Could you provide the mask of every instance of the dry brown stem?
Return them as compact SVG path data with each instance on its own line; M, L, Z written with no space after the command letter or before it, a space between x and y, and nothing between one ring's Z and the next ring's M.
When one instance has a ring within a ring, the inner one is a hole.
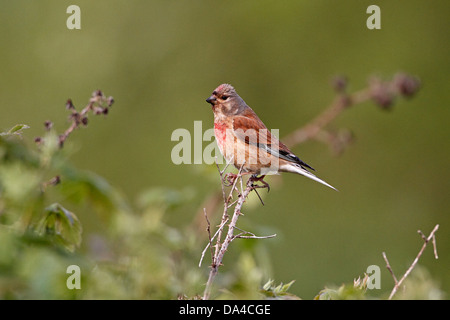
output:
M209 241L202 253L199 264L200 267L206 251L210 246L212 258L209 276L203 296L204 301L210 299L212 285L222 263L225 254L231 242L238 238L245 239L263 239L275 237L277 235L261 236L257 236L253 233L241 229L236 226L239 218L242 214L242 207L248 196L255 188L254 182L250 176L245 185L245 189L243 189L243 185L242 166L240 169L236 178L231 186L230 191L227 196L225 184L224 172L229 165L228 163L222 171L218 166L221 181L223 198L224 202L224 208L221 222L215 234L211 236L209 225L209 219L206 217L208 225L207 232L208 230ZM228 212L234 205L233 214L230 221ZM225 229L227 229L225 237L222 242L222 236ZM233 233L236 230L241 232L237 234ZM238 199L233 201L233 195ZM238 181L240 184L240 188L237 187ZM213 254L212 250L213 245L215 249ZM215 239L215 245L212 244Z
M438 259L436 244L435 235L439 227L438 223L427 238L420 229L418 232L421 236L424 241L424 243L418 254L410 266L403 275L399 281L397 279L384 251L382 254L384 259L386 263L386 267L391 274L394 280L395 285L390 294L388 299L391 300L398 290L404 281L412 271L417 264L425 249L430 241L432 241L434 252L435 259Z
M66 109L71 112L69 119L71 123L69 127L61 134L59 136L59 147L62 148L64 143L72 132L76 129L81 126L87 126L88 122L88 114L91 110L93 114L98 115L102 114L107 115L111 106L114 102L113 97L106 97L101 90L97 90L93 92L88 104L80 111L78 112L75 107L71 99L68 99L66 103ZM46 130L51 130L53 126L53 123L47 119L44 124ZM44 143L41 137L36 137L35 142L39 144Z

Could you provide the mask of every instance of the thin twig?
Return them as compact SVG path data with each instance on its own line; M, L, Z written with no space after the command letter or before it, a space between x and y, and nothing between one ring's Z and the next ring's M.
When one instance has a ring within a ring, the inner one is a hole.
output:
M211 247L211 251L212 259L213 260L214 260L214 255L212 251L212 243L218 234L218 233L222 231L223 227L225 226L228 221L228 217L226 220L222 221L223 222L219 225L218 229L212 238L211 236L208 243L202 252L201 257L199 263L199 267L201 267L202 262L207 249L210 247ZM209 227L209 221L208 223L208 229ZM209 228L208 231L209 232L210 232ZM213 265L215 262L213 261Z
M427 238L420 229L418 232L421 236L424 241L424 243L418 254L411 265L406 271L398 282L394 273L384 252L382 254L384 259L386 263L387 268L393 277L395 284L393 290L392 290L388 299L391 300L396 293L403 282L408 276L412 271L417 264L425 249L428 244L431 240L433 245L435 258L438 259L437 251L436 247L435 234L439 227L438 223Z
M231 162L232 161L227 161L227 162L223 170L220 170L220 168L218 164L217 157L216 155L215 158L215 163L220 175L222 190L224 200L225 198L225 190L223 182L223 174Z
M228 216L229 201L227 199L225 190L223 174L231 162L231 158L226 164L223 170L220 170L220 169L217 162L217 156L215 159L216 165L219 171L223 197L224 203L224 207L222 216L222 220L220 226L222 226L218 229L217 236L217 241L216 241L214 257L216 257L219 251L220 247L220 243L222 235L222 232L223 228L228 221L229 217ZM215 258L213 260L213 265L215 265Z
M231 190L228 197L224 198L224 209L221 224L225 225L228 220L228 214L229 204L235 189L238 191L238 200L236 203L231 221L228 225L228 231L223 243L221 239L223 228L219 228L215 248L215 252L212 258L212 262L208 280L206 284L203 299L208 300L210 296L213 282L218 272L218 268L222 263L223 257L228 247L232 240L234 228L237 222L238 216L239 218L241 208L245 200L252 189L249 182L247 184L248 186L243 193L239 194L239 192L236 188L236 185L239 179L242 179L242 174L243 164L239 170L238 174L231 187ZM224 172L219 170L222 185L224 182L222 176Z
M345 110L353 106L358 105L371 100L382 109L390 109L396 97L400 96L409 97L415 94L420 87L420 81L416 78L407 74L399 73L394 76L390 81L384 81L373 76L370 80L367 87L351 94L346 93L347 80L341 78L337 78L339 85L334 84L338 94L329 107L328 107L314 119L304 126L296 130L282 139L286 145L293 147L306 141L314 138L320 133ZM333 139L328 140L333 142Z
M435 259L438 259L438 254L437 252L436 241L434 233L432 239L433 248Z
M70 134L77 128L81 125L87 126L88 120L87 115L90 110L97 115L102 114L106 115L114 101L115 100L111 97L106 98L101 90L97 90L93 92L88 104L79 112L76 111L74 106L71 100L69 99L66 104L66 108L72 111L71 112L70 119L72 122L68 129L66 129L64 133L59 136L59 146L62 147L64 143ZM48 126L46 123L46 127Z
M246 239L265 239L272 238L276 237L276 234L269 235L265 236L259 236L253 235L247 236L240 234L237 235L233 237L235 238Z
M213 250L211 244L212 240L211 235L210 224L206 211L206 209L204 209L205 218L207 222L207 229L209 240L209 246L211 250L211 255L213 258ZM212 263L214 264L214 260ZM203 257L203 252L202 255ZM201 261L200 262L201 264Z
M385 252L382 252L383 257L386 263L386 267L391 274L394 280L395 285L397 285L398 281L392 269L392 267L391 267L386 255Z
M249 239L264 239L276 237L276 234L269 235L265 236L257 236L253 233L242 229L235 226L235 229L237 229L241 231L242 232L234 236L234 238Z
M363 89L363 90L356 92L351 95L340 95L335 98L331 105L315 118L306 125L296 130L284 138L283 139L286 145L293 147L315 137L320 132L340 114L344 110L349 107L370 99L370 89Z
M223 191L224 199L224 208L222 217L222 221L221 225L225 225L229 218L228 214L228 210L231 206L230 205L230 201L232 197L233 192L236 187L236 185L238 178L236 178L232 186L231 185L231 190L227 198L226 196L223 177L223 174L225 170L225 169L222 171L219 170L220 174L220 177ZM215 247L214 260L213 258L214 263L211 265L214 267L217 265L216 260L217 262L217 257L219 254L221 246L221 241L223 229L223 227L218 229L219 230ZM242 165L238 173L238 177L239 177L242 171L243 165ZM231 163L232 159L226 164L225 168ZM220 260L219 265L222 264Z
M203 299L205 300L209 299L213 282L218 272L218 268L222 265L224 255L232 241L237 238L250 239L265 239L274 237L277 235L261 236L257 236L250 232L239 229L236 225L239 218L242 214L241 210L243 205L251 191L255 190L254 180L251 178L248 179L244 190L243 177L243 166L242 164L231 186L230 193L226 197L224 191L224 210L222 218L222 222L217 233L217 236L214 255L212 257L212 262L208 280L206 284ZM228 229L224 240L221 243L221 237L223 230L223 226L228 223L227 227ZM231 219L228 224L229 217L227 211L234 204L234 211ZM237 200L231 202L234 192L237 192ZM223 173L219 168L219 173L221 177L222 184L224 184ZM243 232L236 235L234 233L235 228ZM236 186L239 181L241 187L240 191ZM206 247L201 256L200 265L203 258ZM209 245L212 245L211 240Z

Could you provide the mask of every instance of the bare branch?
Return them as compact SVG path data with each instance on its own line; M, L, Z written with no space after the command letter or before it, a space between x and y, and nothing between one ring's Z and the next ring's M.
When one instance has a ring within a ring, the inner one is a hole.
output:
M204 209L205 218L207 222L207 229L209 240L209 246L211 249L211 255L213 258L213 252L211 244L212 240L211 237L210 224L209 220L207 216L206 209ZM215 262L213 261L212 263L214 264ZM203 252L202 255L203 257ZM201 261L200 262L201 264Z
M425 249L428 243L432 241L434 249L434 254L436 259L438 259L437 251L436 247L435 234L439 227L438 223L427 238L420 229L418 232L421 236L424 241L423 245L413 262L399 281L398 282L396 278L390 265L385 253L382 253L384 259L387 265L386 266L389 271L393 277L395 284L393 290L392 290L388 299L391 300L396 293L403 282L408 276L412 271L417 264Z
M261 236L251 235L247 236L239 234L234 237L234 238L247 239L265 239L272 238L276 237L276 234L269 235L265 236Z
M375 76L371 78L367 87L351 94L345 93L347 82L344 78L335 79L335 88L338 94L332 103L320 114L306 125L296 130L282 139L286 145L293 147L306 141L315 138L334 120L345 110L353 106L372 100L378 106L383 109L387 109L391 108L394 101L397 96L409 97L413 95L418 91L420 84L418 79L407 74L399 73L393 77L391 81L383 81Z
M433 248L435 259L438 259L438 254L437 252L436 241L434 233L432 239Z
M237 229L241 231L242 232L234 236L234 238L247 239L264 239L276 237L276 234L269 235L265 236L257 236L253 233L245 230L243 230L237 227L234 228Z
M199 267L201 267L202 262L207 249L209 248L207 247L211 247L211 250L212 250L212 241L214 241L214 240L219 233L220 231L221 233L224 226L225 226L228 221L228 218L226 218L219 226L217 231L216 232L211 238L209 233L209 241L208 243L202 252L200 261L199 262ZM212 259L213 261L214 259L214 255L212 251L211 251ZM210 232L209 225L209 220L208 222L208 230L206 231ZM214 260L212 264L215 264Z
M391 267L386 255L385 252L382 252L383 257L386 263L386 267L391 274L394 280L395 285L399 284L398 283L398 281L392 269L392 267Z
M77 128L81 125L87 126L88 122L88 112L91 111L96 115L101 115L99 114L107 115L109 111L109 107L111 107L115 100L111 97L106 97L101 90L97 90L93 92L88 104L80 111L81 112L76 111L71 99L67 100L66 105L66 109L70 110L71 114L69 118L72 124L59 136L59 147L62 148L64 143L70 134ZM53 124L49 121L45 121L45 126L47 130L50 130Z
M239 229L236 225L239 218L242 214L241 210L243 205L251 191L260 186L254 185L254 178L250 177L247 181L244 190L243 175L243 164L239 170L237 175L233 176L233 180L229 194L226 197L223 175L224 171L219 168L219 172L221 179L222 187L224 198L224 209L222 217L222 221L216 233L217 237L215 247L215 251L212 257L212 261L208 281L207 281L203 297L204 300L209 299L213 282L218 272L218 268L222 265L223 258L231 242L237 238L248 239L265 239L274 237L277 235L261 236L257 236L250 232ZM205 252L208 246L212 246L212 241L216 235L214 235L202 253L199 265L200 266ZM228 211L234 204L233 215L229 221ZM228 229L225 237L223 241L221 239L224 228L226 224ZM234 233L235 229L242 231L242 232L236 235ZM232 201L234 192L237 196L237 200ZM241 191L236 186L239 180Z

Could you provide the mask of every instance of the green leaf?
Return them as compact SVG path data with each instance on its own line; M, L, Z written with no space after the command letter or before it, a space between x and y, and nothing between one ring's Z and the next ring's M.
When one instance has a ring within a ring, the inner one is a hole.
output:
M45 215L38 224L37 231L40 235L48 237L56 243L56 244L61 245L70 251L74 251L81 243L82 226L75 214L66 209L58 203L54 203L45 209Z
M280 292L285 293L287 293L290 288L295 281L296 280L292 280L292 281L286 284L282 285L281 290Z
M314 298L314 300L362 300L370 298L366 296L366 289L356 286L352 283L353 284L343 284L337 288L325 288L318 293Z
M61 187L61 191L69 200L79 204L88 203L98 209L101 209L109 215L113 212L120 211L128 211L128 205L125 199L119 191L109 184L107 180L93 172L81 170L68 166L64 166L61 171L62 180Z
M270 280L265 284L264 284L262 289L260 291L266 298L271 299L293 300L301 299L295 295L288 292L288 291L292 285L295 281L296 280L293 280L286 284L281 283L277 286L274 286L274 280Z
M0 133L0 137L1 136L18 135L21 136L23 130L26 129L31 128L27 125L23 124L18 124L14 126L6 132L4 132Z
M263 285L263 290L268 291L269 291L272 286L273 286L274 280L270 279L269 279L266 284Z

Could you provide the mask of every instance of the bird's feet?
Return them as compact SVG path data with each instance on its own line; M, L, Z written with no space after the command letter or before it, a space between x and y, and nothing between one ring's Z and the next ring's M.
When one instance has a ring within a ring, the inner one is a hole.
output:
M269 193L270 189L270 185L267 182L263 180L265 176L266 175L262 175L258 177L255 173L249 179L252 189L254 190L258 188L267 188ZM224 176L223 181L225 186L231 186L235 183L236 179L240 176L238 175L240 174L228 173ZM256 184L254 183L259 182L263 185ZM242 173L241 176L247 174L249 173Z
M236 179L238 178L238 174L230 173L226 173L223 179L223 181L224 185L228 187L233 185L234 184Z
M265 176L266 175L262 175L259 177L258 178L256 174L253 174L249 179L250 185L252 189L257 195L263 206L264 204L264 203L261 197L257 191L258 188L267 188L268 192L270 191L270 187L268 183L263 180ZM262 184L263 185L256 184L253 182L261 182Z
M253 189L254 190L258 188L267 188L268 192L270 191L270 185L266 182L263 180L265 176L266 175L262 175L259 177L255 174L250 177L251 185ZM254 182L261 182L262 184L263 185L254 184Z

